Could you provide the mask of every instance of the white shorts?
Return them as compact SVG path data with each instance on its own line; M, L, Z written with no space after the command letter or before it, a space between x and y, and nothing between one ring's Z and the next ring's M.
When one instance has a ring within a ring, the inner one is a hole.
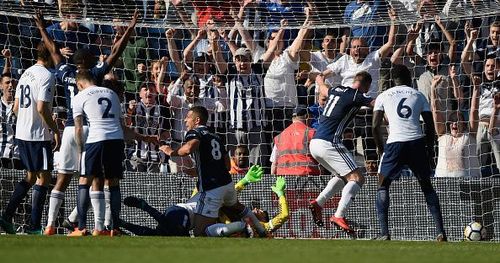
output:
M238 200L237 197L237 191L236 193L234 182L229 183L229 184L203 192L199 192L188 200L187 204L188 203L196 202L196 206L195 213L206 217L213 218L219 218L219 209L223 206L232 206L236 204Z
M59 173L66 174L72 174L80 171L80 153L77 148L75 137L75 126L69 126L64 129L62 137L62 140L59 152L55 161L57 164L57 169ZM88 134L88 126L83 126L83 142L85 142L87 138Z
M312 139L310 143L310 152L313 157L325 168L332 173L336 173L340 176L344 176L348 174L354 170L358 168L358 167L352 155L342 143L334 143L330 142L320 139Z

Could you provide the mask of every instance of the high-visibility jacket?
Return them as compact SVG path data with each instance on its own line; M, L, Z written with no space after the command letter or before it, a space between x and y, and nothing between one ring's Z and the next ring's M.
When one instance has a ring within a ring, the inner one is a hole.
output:
M277 169L276 174L279 175L296 175L300 176L311 175L319 175L320 173L319 165L309 152L309 144L314 135L315 131L314 129L309 127L301 122L294 122L284 130L284 131L274 138L274 144L277 150L276 153L276 160L275 164Z

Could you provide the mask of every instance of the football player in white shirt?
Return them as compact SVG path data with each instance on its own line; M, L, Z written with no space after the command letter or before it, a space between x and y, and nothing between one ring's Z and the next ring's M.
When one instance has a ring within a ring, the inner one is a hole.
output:
M55 143L55 149L59 147L60 139L59 132L56 124L52 118L52 104L55 86L55 78L47 68L52 66L50 54L44 43L40 42L37 47L37 60L36 64L27 69L20 79L15 93L14 112L17 116L16 142L19 148L20 158L27 171L27 176L17 184L2 218L0 220L0 225L8 234L16 234L11 221L18 206L22 201L33 184L32 205L30 228L27 232L31 234L42 234L41 217L50 179L53 161L52 144L52 138Z
M124 138L133 135L134 139L157 143L157 137L140 135L124 125L121 111L120 100L117 94L111 89L96 86L92 76L89 71L79 71L76 77L77 85L80 91L73 99L73 114L75 121L75 139L78 149L82 154L81 177L78 189L78 205L79 227L68 236L83 236L88 234L86 227L86 217L89 204L89 194L94 211L94 216L97 218L93 236L104 235L112 235L117 232L113 229L110 234L104 227L105 206L104 193L104 179L108 181L109 187L118 187L119 181L123 176L124 144ZM110 201L112 218L114 223L114 229L118 228L119 216L121 204L121 194L119 190L110 192ZM85 115L89 124L88 139L84 143L83 130L83 119ZM89 193L90 185L92 183L92 189Z
M374 108L373 127L373 132L378 154L382 154L379 170L379 187L377 192L376 203L377 211L381 232L377 239L382 240L390 240L390 235L388 225L389 195L389 187L392 181L396 180L399 176L402 168L406 165L410 168L418 180L425 197L427 205L436 225L438 234L437 241L447 241L438 197L431 183L431 169L426 147L433 147L434 139L434 131L432 115L428 101L422 93L411 87L412 82L411 73L405 65L392 65L391 74L395 87L388 89L377 97ZM384 114L389 124L389 134L385 148L384 148L381 130ZM421 132L420 114L425 122L425 135Z

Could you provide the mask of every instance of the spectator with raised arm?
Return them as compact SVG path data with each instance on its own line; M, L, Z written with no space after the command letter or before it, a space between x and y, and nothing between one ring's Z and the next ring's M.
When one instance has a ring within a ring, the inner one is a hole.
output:
M20 160L18 147L15 141L16 124L17 118L13 111L14 99L14 92L17 84L17 80L13 78L10 72L6 72L7 65L6 64L0 79L0 83L2 92L0 108L0 150L0 159L2 168L11 169L22 169L23 167ZM5 55L6 51L1 53Z
M496 132L500 124L498 118L499 113L495 106L495 99L500 92L500 81L499 77L500 67L500 59L496 57L492 57L486 59L482 77L482 82L480 86L479 111L479 124L477 133L478 153L481 165L483 168L483 177L488 176L496 172L493 168L493 164L496 163L497 169L500 169L500 142L498 134Z
M229 125L232 130L228 133L230 144L237 145L241 144L248 145L250 152L250 163L265 166L269 157L269 143L265 134L264 130L266 123L263 80L264 65L261 63L252 63L252 55L250 49L246 48L239 48L234 54L234 63L228 64L219 51L214 54L217 70L228 78L226 84L229 101L228 107L229 113Z
M449 48L447 53L444 52L443 47L444 47L443 42L431 42L426 45L426 66L424 72L419 75L417 83L418 90L423 93L430 103L430 96L432 81L435 75L440 75L450 77L441 82L441 86L437 93L438 97L441 101L448 102L453 96L450 86L455 87L459 85L455 77L451 78L450 73L451 72L458 70L455 65L449 65L455 61L456 42L451 33L446 29L439 16L435 16L435 22L441 29L449 44ZM451 107L446 105L446 103L441 102L438 107L441 110L451 109Z
M480 81L478 76L474 77L474 85L470 109L469 120L467 125L462 114L459 110L441 111L438 106L438 93L439 83L443 81L444 76L436 75L433 79L431 90L431 108L433 116L435 130L438 137L438 158L435 173L435 177L472 177L476 178L480 177L480 169L478 157L476 151L476 135L479 118L478 110L479 96L479 87Z
M283 52L284 46L283 35L285 26L287 25L284 19L275 39L271 41L267 51L263 56L264 61L267 56L271 57L271 62L264 78L264 86L266 97L265 101L266 105L267 117L271 122L270 130L274 137L286 128L291 122L290 117L292 116L293 110L298 104L297 93L297 89L295 79L295 71L299 69L299 62L300 52L305 36L309 30L310 22L310 10L306 7L306 19L297 36L290 47L286 48Z
M500 21L495 21L490 25L489 30L489 37L484 41L479 41L478 38L480 28L474 28L471 22L467 22L465 25L466 41L467 39L466 45L463 52L462 51L461 60L465 74L478 73L483 71L484 64L485 60L489 57L496 57L500 56Z
M150 58L150 53L148 47L147 39L137 34L135 30L132 30L131 34L126 43L126 46L121 57L123 72L123 78L125 85L125 94L126 102L137 99L136 97L142 83L147 79L146 70L146 66ZM114 42L120 39L125 34L127 27L120 25L123 22L119 19L113 19L114 23L115 37Z

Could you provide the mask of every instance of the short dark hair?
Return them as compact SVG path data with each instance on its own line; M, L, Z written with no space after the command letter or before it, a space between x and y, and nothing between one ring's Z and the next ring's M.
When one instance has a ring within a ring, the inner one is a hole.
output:
M95 64L96 60L95 56L90 49L82 48L81 49L77 49L73 55L72 59L74 64L77 65L83 65L87 67L89 67Z
M247 151L245 152L249 152L249 149L247 145L243 144L238 144L235 149L234 153L233 154L236 152L236 149L243 149Z
M95 80L93 76L90 72L91 71L85 70L79 70L76 76L75 80L76 82L83 81L87 81L91 83L95 83Z
M12 74L8 72L7 73L3 73L0 77L0 81L4 81L3 80L5 77L12 78Z
M201 106L195 106L191 108L190 107L190 111L192 111L196 116L200 118L200 122L203 126L204 125L207 123L209 114L207 109L205 107Z
M372 82L372 76L366 71L361 71L356 74L354 80L360 81L363 86L370 86Z
M51 56L50 52L43 41L42 41L38 43L37 48L37 59L45 62L49 62L51 60Z
M401 85L412 86L412 77L410 72L408 68L404 65L398 64L394 64L391 68L390 74L393 81L394 85L398 86Z
M124 86L122 82L116 79L104 79L102 83L102 86L108 88L112 90L120 97L122 97L124 93Z
M425 49L427 55L428 53L429 55L430 51L435 50L439 52L441 52L442 49L441 44L440 42L436 42L432 41L434 42L430 42L426 44L426 48Z

